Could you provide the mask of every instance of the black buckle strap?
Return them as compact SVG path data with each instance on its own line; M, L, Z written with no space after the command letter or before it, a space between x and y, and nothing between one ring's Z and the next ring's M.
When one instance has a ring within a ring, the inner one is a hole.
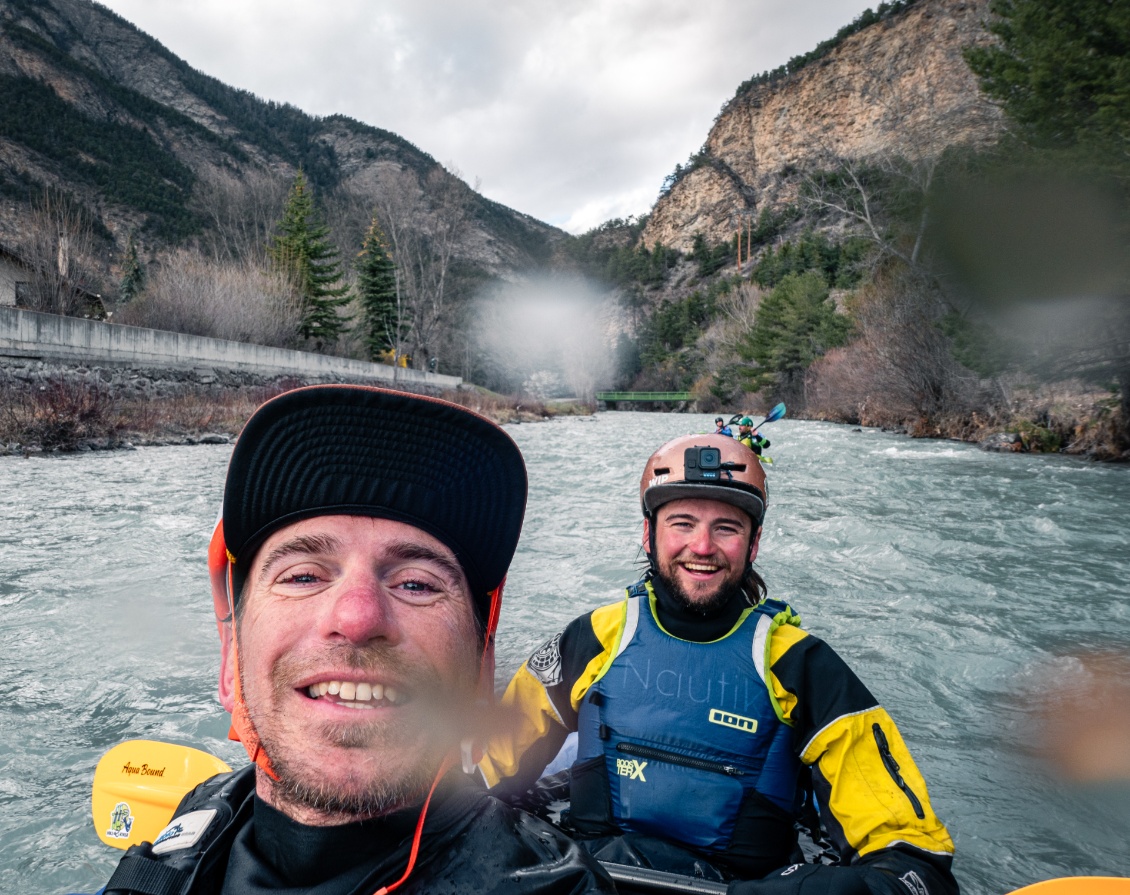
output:
M127 853L122 859L105 887L104 895L113 895L117 892L134 893L141 895L174 895L181 892L190 879L190 874L143 855Z

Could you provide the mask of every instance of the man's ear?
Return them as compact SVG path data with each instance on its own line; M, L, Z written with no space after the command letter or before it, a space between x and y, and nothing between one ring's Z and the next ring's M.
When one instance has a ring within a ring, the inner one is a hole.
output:
M645 553L650 555L650 526L651 522L650 518L645 516L644 521L642 540L643 549Z
M218 621L217 626L221 647L221 659L218 688L219 699L225 710L230 713L234 710L235 698L235 674L237 673L233 631L234 620L230 619L223 621Z
M751 543L749 555L749 563L752 564L756 558L759 548L759 542L763 528L759 527Z

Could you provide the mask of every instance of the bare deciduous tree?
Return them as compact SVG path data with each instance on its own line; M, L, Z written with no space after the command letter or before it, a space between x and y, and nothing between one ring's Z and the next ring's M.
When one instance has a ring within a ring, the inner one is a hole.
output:
M858 338L848 346L815 363L805 379L806 397L815 412L844 420L874 424L900 424L908 420L926 428L944 416L970 410L979 387L979 379L959 364L952 355L950 340L936 323L946 306L940 292L929 279L904 269L904 275L882 278L859 295L854 313Z
M938 157L914 159L899 155L883 153L865 159L829 158L822 170L806 175L802 201L815 208L833 213L857 225L879 248L881 255L894 256L910 267L919 267L930 211L928 200L938 165Z
M255 263L265 266L267 249L274 227L285 204L289 187L288 178L265 171L251 169L240 177L214 169L200 177L193 191L193 204L210 224L202 240L203 248L212 257L223 263Z
M452 321L450 313L452 266L462 242L469 219L470 188L454 174L437 167L427 175L423 190L412 171L402 169L387 178L376 204L376 216L387 237L396 266L400 330L406 333L407 350L417 368L427 368L431 359L436 357L442 341L441 330Z
M21 241L21 253L30 266L30 289L23 302L29 309L61 315L80 316L89 313L90 307L83 294L92 289L94 266L92 262L93 238L92 223L75 201L61 192L47 187L33 202L27 225L26 237Z
M921 268L927 231L930 224L932 195L942 156L953 144L983 145L997 138L1001 113L974 88L965 69L940 74L951 82L942 86L923 76L909 76L905 61L894 55L876 62L884 67L865 84L860 98L871 115L872 143L851 153L830 145L823 148L823 164L805 175L801 199L808 206L834 214L872 239L883 255L894 257L912 267Z

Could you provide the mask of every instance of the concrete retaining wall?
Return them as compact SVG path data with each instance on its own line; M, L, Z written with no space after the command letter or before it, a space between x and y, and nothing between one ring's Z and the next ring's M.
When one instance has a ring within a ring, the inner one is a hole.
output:
M35 359L97 365L105 364L138 367L182 369L211 368L252 373L263 376L290 376L309 381L363 381L440 389L458 388L461 378L316 354L140 328L0 307L0 357Z

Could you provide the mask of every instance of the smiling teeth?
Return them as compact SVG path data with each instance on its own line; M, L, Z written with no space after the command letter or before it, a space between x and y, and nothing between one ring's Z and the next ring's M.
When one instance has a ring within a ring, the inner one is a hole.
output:
M329 695L339 697L338 704L356 708L370 708L374 702L386 702L395 705L400 698L398 692L392 687L377 683L342 681L326 681L311 685L307 689L308 695L315 699Z
M710 565L694 563L684 563L684 567L691 571L710 572L715 572L719 570L719 567L715 565Z

